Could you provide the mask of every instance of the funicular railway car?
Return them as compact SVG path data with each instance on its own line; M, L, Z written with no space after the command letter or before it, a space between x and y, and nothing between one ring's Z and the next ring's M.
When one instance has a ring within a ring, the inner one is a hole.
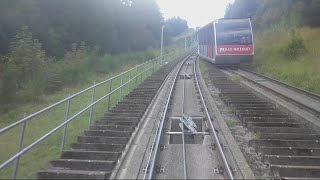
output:
M253 58L254 53L253 36L251 23L250 19L220 19L212 22L201 28L197 31L198 47L198 55L201 57L218 65L235 65L251 63Z

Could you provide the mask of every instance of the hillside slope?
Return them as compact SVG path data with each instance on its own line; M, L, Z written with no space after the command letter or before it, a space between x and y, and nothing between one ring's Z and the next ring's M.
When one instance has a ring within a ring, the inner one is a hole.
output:
M320 50L319 52L320 44L320 28L305 28L299 28L297 31L303 39L306 47L306 52L303 53L294 58L286 56L284 52L291 40L290 33L284 31L272 32L256 35L255 40L255 48L254 67L257 72L267 75L290 84L307 90L315 93L320 94Z

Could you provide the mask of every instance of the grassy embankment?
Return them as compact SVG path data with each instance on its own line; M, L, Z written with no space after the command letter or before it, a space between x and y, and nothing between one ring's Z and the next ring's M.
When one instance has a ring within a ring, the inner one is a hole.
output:
M66 87L55 93L41 98L41 100L28 102L0 115L0 129L21 118L23 113L30 114L39 110L45 107L85 88L91 86L95 82L99 82L143 62L147 60L146 58L150 56L150 51L148 52L134 53L115 56L108 56L104 59L106 67L112 65L112 69L109 73L105 74L98 73L90 74L90 77L83 82L72 86ZM35 173L41 169L45 169L48 165L48 161L58 158L60 154L60 145L62 134L62 128L37 146L25 154L20 160L20 164L18 178L35 178ZM66 103L63 104L35 118L31 121L27 123L23 148L36 140L49 131L64 121L66 112ZM17 144L21 127L20 125L0 136L0 161L3 162L11 156L17 151ZM87 110L71 122L68 125L65 150L69 148L70 143L75 142L77 137L88 127L89 111ZM70 117L80 110L89 105L91 100L92 92L91 90L75 98L70 103ZM108 99L104 99L94 107L93 121L97 120L102 117L106 110ZM106 94L109 90L109 84L107 83L96 88L96 93L95 100ZM11 177L12 168L12 164L0 171L0 179L7 179ZM111 97L111 106L113 106L118 102L120 94L119 91ZM112 90L120 85L120 77L112 82ZM138 85L141 79L137 79L130 84L131 90ZM128 94L128 85L123 90L123 95ZM124 83L129 79L129 73L123 79ZM160 54L155 50L152 52L155 57ZM142 80L153 72L149 70L149 74L145 76ZM167 52L177 50L175 49L168 49ZM135 75L132 73L131 77ZM140 73L141 71L136 72Z
M284 53L285 49L288 45L292 38L288 30L279 31L275 31L260 33L255 36L255 55L253 65L257 72L261 73L274 78L304 89L315 93L320 94L320 50L319 52L320 44L320 28L311 28L303 27L305 28L300 28L296 31L302 36L306 48L306 52L302 53L295 58L288 56Z

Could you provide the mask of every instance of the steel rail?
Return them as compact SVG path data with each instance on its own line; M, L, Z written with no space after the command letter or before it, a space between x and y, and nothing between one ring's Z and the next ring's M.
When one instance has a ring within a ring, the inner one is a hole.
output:
M44 140L52 134L54 133L62 127L64 126L81 114L87 110L88 110L93 106L110 95L118 90L123 86L124 86L134 80L134 78L140 76L140 74L144 73L153 67L149 67L142 72L131 79L129 80L125 83L107 94L98 99L80 111L68 119L66 120L58 126L53 129L46 134L23 149L7 160L0 165L0 169L2 169L19 157L30 150L32 148Z
M160 57L157 57L157 58L147 61L139 65L121 73L115 76L108 79L95 84L72 95L53 104L41 110L27 116L1 129L0 130L0 134L1 134L23 123L28 121L37 116L55 107L84 93L90 90L108 82L119 77L124 75L129 72L130 72L136 68L136 67L140 67L151 62L156 61L160 59ZM166 57L170 57L175 53L179 53L183 50L181 50L177 52L168 53L170 54L165 55Z
M185 132L184 124L181 122L180 121L181 125L181 131L182 141L182 145L183 161L184 179L187 179L187 171L186 162L187 164L186 160L186 156L185 139L185 134L184 130ZM183 80L182 97L182 104L181 115L181 119L183 119L184 113L185 94L185 74L183 74Z
M220 155L224 165L225 170L226 168L227 174L229 179L233 180L234 178L232 171L230 168L229 164L224 153L220 142L216 132L214 128L214 126L211 120L210 113L209 115L208 109L204 100L202 92L199 84L197 71L196 70L196 63L194 66L194 74L196 82L197 87L199 91L199 96L200 94L201 101L204 107L205 112L207 117L207 121L209 122L211 133L213 134L215 143L218 148L219 152Z
M165 104L162 115L160 119L152 145L153 146L148 159L146 168L143 179L152 179L152 178L154 171L155 162L158 154L161 137L161 136L163 132L163 128L165 120L169 105L174 86L176 82L177 77L181 69L181 68L186 60L187 59L194 53L194 49L188 56L183 59L185 60L181 62L177 69L177 71L174 75L174 79L170 88ZM149 168L149 172L148 170Z
M186 132L183 134L190 135L208 135L211 133L207 132ZM179 135L183 132L165 132L165 134L170 135Z
M278 84L286 87L294 91L300 92L301 93L307 95L307 96L317 100L320 101L320 95L316 94L306 90L302 89L298 87L296 87L281 81L275 79L267 76L265 75L260 74L256 72L250 71L246 69L240 69L243 71L247 72L266 79L270 81L274 82Z
M249 82L258 86L280 97L289 101L294 104L298 105L301 109L304 109L315 115L319 117L320 116L320 112L318 110L311 107L307 105L297 101L296 100L289 97L274 90L259 83L249 78L244 75L238 73L233 70L229 70L227 71L240 76ZM279 83L278 85L280 85Z

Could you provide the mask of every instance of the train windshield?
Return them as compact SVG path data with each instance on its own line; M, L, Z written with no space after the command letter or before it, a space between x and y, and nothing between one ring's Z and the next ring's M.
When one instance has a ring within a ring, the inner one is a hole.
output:
M223 21L219 21L216 25L216 31L217 45L252 45L252 34L250 24L248 20L225 20Z

